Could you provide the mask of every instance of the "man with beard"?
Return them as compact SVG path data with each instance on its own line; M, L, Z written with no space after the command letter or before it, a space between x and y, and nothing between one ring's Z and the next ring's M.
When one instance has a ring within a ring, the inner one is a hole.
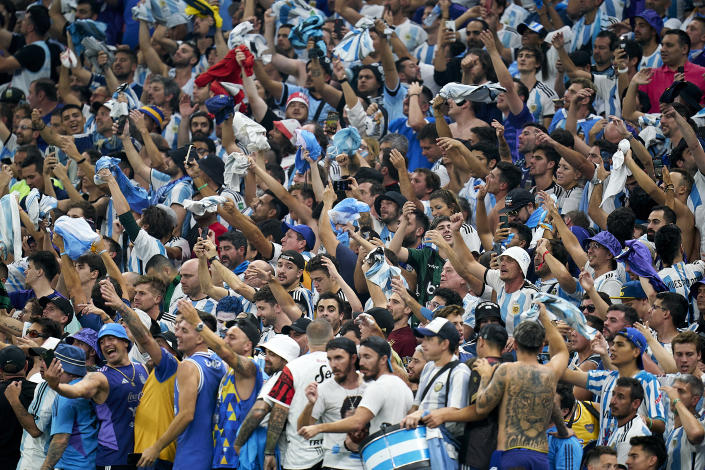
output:
M142 364L129 361L128 351L133 347L124 327L115 323L104 324L99 332L98 339L100 350L107 364L97 371L88 374L78 382L71 384L50 383L49 385L61 395L67 398L86 398L94 402L100 424L98 453L96 461L97 466L114 466L127 465L127 457L134 447L134 411L138 405L143 386L148 377L148 372Z
M415 351L408 364L407 363L408 378L412 391L415 397L418 389L421 373L427 362L422 345L416 345Z
M685 263L683 254L681 230L674 224L669 224L660 228L654 236L656 252L660 259L663 267L658 274L670 292L679 294L686 299L690 299L690 286L702 279L705 274L705 262L698 259L691 263ZM690 313L687 319L689 325L694 319ZM679 327L683 326L679 322L674 326Z
M229 231L222 235L218 238L219 246L219 259L222 264L229 269L236 275L243 275L249 265L249 261L246 260L247 248L247 239L240 231Z
M615 304L608 307L603 327L602 333L608 342L612 342L616 334L626 327L631 327L640 320L637 312L633 308L623 304Z
M629 441L632 437L641 436L650 436L651 434L644 419L637 412L644 400L644 390L641 384L637 379L630 377L618 377L609 405L610 414L617 422L617 429L609 437L606 446L616 449L618 464L626 464L627 454L631 446Z
M363 310L363 307L355 292L345 281L339 273L340 267L337 260L334 256L327 254L322 254L314 257L309 260L306 265L306 270L309 274L313 286L315 291L313 297L314 304L318 304L318 300L325 295L332 295L338 297L341 302L337 312L341 314L346 313L346 317L350 316L348 312L354 311L358 312ZM349 304L343 309L342 302ZM337 328L333 330L337 332Z
M254 294L252 301L256 308L256 315L262 321L263 329L261 337L263 342L267 341L275 335L281 334L284 327L291 325L292 321L283 311L281 305L278 303L269 286L265 285Z
M569 272L568 267L569 255L561 241L556 239L542 239L538 241L533 260L535 273L538 277L536 284L540 291L549 294L559 296L575 304L580 301L582 291L578 287L578 282Z
M380 234L380 239L388 246L399 227L403 207L408 200L397 191L387 191L386 193L377 197L374 202L375 209L379 217L379 221L373 220L375 231Z
M329 322L333 330L334 337L338 337L340 334L340 329L343 321L351 316L351 310L350 306L346 301L341 299L338 295L330 292L324 292L320 296L316 305L316 317L324 319Z
M655 249L655 245L652 244L655 242L655 233L668 224L675 224L677 219L676 213L668 206L661 205L653 207L649 215L646 234L640 238L641 242L645 240L651 243L651 247Z
M298 433L308 439L321 433L351 433L362 432L369 426L369 435L381 430L382 425L399 423L406 415L412 405L413 399L412 393L408 386L397 376L393 373L390 365L391 349L388 342L383 338L376 336L371 336L361 341L359 349L359 369L368 384L358 405L353 415L334 422L323 423L301 427Z
M198 267L199 260L195 259L190 259L183 263L179 271L181 279L181 288L185 298L187 298L197 310L213 315L215 314L217 301L203 292L199 278ZM178 307L174 306L169 312L167 319L175 322L178 312Z
M114 78L114 84L127 83L137 97L142 96L143 86L139 81L135 74L138 64L136 52L129 48L120 48L114 54L114 59L112 67L103 69L106 77L106 82L110 83L112 78ZM115 89L112 85L109 89Z
M356 370L357 352L355 343L347 338L333 338L326 346L326 352L333 377L320 384L313 382L306 387L305 391L308 402L298 419L298 429L320 422L331 422L348 417L354 414L357 407L367 386L361 373ZM357 470L362 468L361 461L357 455L352 454L358 450L358 445L367 434L366 430L362 431L345 435L324 434L323 441L324 458L323 463L324 468Z
M135 293L132 302L132 307L146 314L154 321L159 321L162 314L162 305L166 289L164 283L158 278L151 276L141 276L134 282L134 287Z

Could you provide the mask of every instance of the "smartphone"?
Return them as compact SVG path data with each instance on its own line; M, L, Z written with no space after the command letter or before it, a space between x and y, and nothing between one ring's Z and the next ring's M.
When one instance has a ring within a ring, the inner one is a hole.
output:
M136 467L140 459L141 459L142 453L129 453L127 457L127 465Z
M194 151L194 147L193 145L189 145L185 159L185 161L190 163L191 164L195 164L197 160L195 156L192 156L192 153L196 154L197 152Z
M118 135L122 134L124 130L125 124L127 121L127 116L120 116L117 121L117 131Z
M499 216L500 228L502 228L503 229L508 227L508 215L504 214Z
M677 68L677 73L682 74L684 73L684 66L681 66Z
M448 20L450 21L445 21L445 28L446 30L455 32L456 31L455 22L454 20Z
M327 133L334 134L337 132L337 126L340 118L338 112L334 111L330 111L327 115L325 122L325 129Z
M342 179L344 180L333 181L333 187L334 191L339 192L344 191L348 191L350 188L351 183L349 179Z
M44 361L47 368L50 367L51 364L54 358L54 351L53 349L49 349L44 351L43 351L41 355L43 361Z

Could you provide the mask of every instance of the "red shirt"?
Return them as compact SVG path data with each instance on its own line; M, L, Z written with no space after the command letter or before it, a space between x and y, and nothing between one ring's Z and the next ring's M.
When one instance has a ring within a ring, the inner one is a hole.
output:
M665 90L673 84L675 75L678 70L672 69L664 65L655 69L651 83L639 87L640 90L646 92L649 97L651 105L648 113L660 113L659 103L659 99ZM699 66L687 61L684 66L685 80L698 86L699 89L705 90L705 78L702 77L705 72L705 67ZM702 98L700 105L705 103Z
M414 353L417 345L417 340L413 333L412 329L408 326L406 326L392 331L388 336L388 340L393 349L402 359L411 357Z

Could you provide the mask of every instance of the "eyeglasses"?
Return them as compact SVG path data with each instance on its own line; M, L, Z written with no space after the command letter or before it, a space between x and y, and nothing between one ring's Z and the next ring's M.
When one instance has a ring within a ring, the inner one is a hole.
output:
M668 311L668 309L663 307L663 306L655 304L654 304L650 307L653 309L658 309L664 311Z
M204 155L208 154L208 149L206 148L198 148L194 147L194 148L198 154L199 155Z
M27 330L27 336L31 338L47 338L47 336L36 330L30 329L31 330Z
M581 305L580 307L581 311L585 311L586 310L590 313L594 313L596 309L595 305Z
M15 129L15 131L20 130L27 130L31 129L31 126L23 125L18 125Z

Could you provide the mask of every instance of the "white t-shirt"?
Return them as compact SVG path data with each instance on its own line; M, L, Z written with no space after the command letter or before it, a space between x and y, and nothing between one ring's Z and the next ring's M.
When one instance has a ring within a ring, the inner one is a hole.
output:
M35 388L33 400L28 409L28 413L34 417L35 424L42 433L39 437L33 438L27 431L23 431L20 447L21 457L17 467L18 470L34 470L41 468L46 456L46 450L50 437L53 405L58 393L51 389L46 382L42 382Z
M413 403L413 395L409 387L398 377L392 374L384 374L376 380L369 383L363 395L362 400L358 406L367 408L374 416L370 423L369 433L372 434L380 430L383 424L394 425L400 423L402 419L406 416Z
M285 432L287 444L287 451L282 454L282 467L289 469L306 469L312 467L323 459L323 436L319 434L309 439L305 439L298 434L298 419L309 400L305 397L305 389L311 382L321 383L332 376L327 358L327 354L323 351L315 351L289 362L265 399L272 403L277 403L289 409L288 417Z
M352 389L345 389L332 378L323 382L318 388L318 398L312 410L312 417L321 423L338 421L352 415L360 402L367 386L367 382L361 381L359 387ZM323 467L328 468L358 470L362 470L362 464L360 458L346 449L344 444L347 434L339 433L325 433L323 437L323 446L324 454Z

